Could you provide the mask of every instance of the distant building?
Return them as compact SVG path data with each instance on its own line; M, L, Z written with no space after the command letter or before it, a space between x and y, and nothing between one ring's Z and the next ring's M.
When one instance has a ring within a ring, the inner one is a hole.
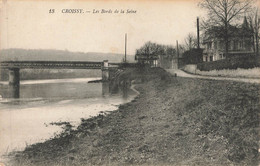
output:
M177 68L177 57L176 50L173 46L167 45L160 45L155 43L147 42L145 45L140 48L136 50L135 59L138 63L144 64L148 65L147 64L152 67L159 67L167 69L172 68Z
M135 56L135 60L139 63L144 64L148 64L152 67L157 67L158 65L158 61L159 57L158 55L154 55L153 53L153 55L141 54L136 54Z
M147 64L148 64L152 67L160 67L166 69L177 69L178 67L178 59L176 58L172 58L168 57L165 55L153 55L148 57L145 55L136 55L136 59L138 63Z
M229 46L228 56L232 56L245 55L252 54L254 53L253 48L253 36L251 32L250 34L250 30L246 17L245 17L243 22L241 26L239 27L235 27L230 25ZM210 30L212 31L208 31L204 34L203 43L203 61L214 61L227 58L226 57L225 52L225 42L223 38L223 28L219 27L214 27Z
M158 63L158 67L161 67L165 69L177 69L178 67L177 61L178 63L177 56L176 58L172 57L168 57L164 55L159 55Z

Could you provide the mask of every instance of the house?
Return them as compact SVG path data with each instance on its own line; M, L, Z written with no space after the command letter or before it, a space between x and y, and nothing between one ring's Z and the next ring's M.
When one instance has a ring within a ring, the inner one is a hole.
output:
M233 56L246 55L250 55L254 53L253 48L253 36L250 30L246 17L245 17L243 22L241 26L237 27L231 26L230 24L229 32L230 30L229 37L229 42L228 55L229 57ZM210 61L214 61L227 58L226 57L225 52L225 42L223 38L223 27L219 27L215 26L216 27L213 27L204 34L203 43L203 61L207 62Z
M135 56L135 60L139 63L144 64L148 64L152 67L156 67L158 66L158 62L159 56L154 54L150 55L146 54L136 54Z

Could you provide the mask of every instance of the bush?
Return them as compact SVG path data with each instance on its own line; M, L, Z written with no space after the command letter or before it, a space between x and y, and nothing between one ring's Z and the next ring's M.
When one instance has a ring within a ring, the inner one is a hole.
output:
M202 57L203 59L202 51L203 53L203 49L192 49L183 53L183 59L182 59L184 64L194 64L201 63L203 61Z
M202 71L218 70L225 69L233 69L242 68L247 69L256 67L260 67L260 61L259 56L251 55L247 56L231 57L229 58L216 61L199 63L197 66L198 69Z
M120 65L119 63L119 68L130 68L143 67L144 65L145 64L137 63L121 63Z

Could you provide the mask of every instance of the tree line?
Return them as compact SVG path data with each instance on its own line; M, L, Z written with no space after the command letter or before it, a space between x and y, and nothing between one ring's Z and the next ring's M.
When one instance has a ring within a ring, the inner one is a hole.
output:
M147 41L143 46L138 49L136 49L136 54L135 52L136 58L143 56L141 57L146 57L145 59L147 62L152 59L156 58L160 55L170 60L177 57L177 52L174 46L170 45L166 45L154 43L155 42Z

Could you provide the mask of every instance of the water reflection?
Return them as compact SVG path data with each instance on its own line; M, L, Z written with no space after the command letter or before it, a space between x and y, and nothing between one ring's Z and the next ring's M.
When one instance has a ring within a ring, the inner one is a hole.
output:
M0 92L1 98L19 98L20 96L20 90L19 85L14 86L14 85L7 84L5 85L0 85Z
M104 97L108 97L110 94L109 82L103 82L102 85L102 96Z
M9 91L7 98L19 98L20 96L20 85L10 85L9 83L8 88L8 93Z
M64 100L68 100L104 97L102 98L108 99L114 96L117 96L124 100L128 100L130 96L134 94L134 93L130 88L131 85L129 81L125 81L115 82L117 81L98 83L89 83L87 82L94 79L67 79L45 80L38 80L22 81L19 88L12 85L8 85L8 83L0 84L0 108L5 107L12 105L25 105L25 106L29 103L33 103L37 106L37 103L58 102Z
M123 93L123 99L127 99L128 98L129 90L130 85L128 81L123 81L121 86L121 90Z
M80 99L93 98L102 97L102 87L101 83L90 84L87 82L96 78L88 78L84 79L69 79L37 80L33 80L21 81L20 88L13 85L9 85L7 82L0 82L0 108L8 108L14 105L22 105L25 107L32 104L36 105L44 103L57 102L65 100Z
M103 82L102 85L102 96L105 97L105 98L115 94L119 94L122 95L123 100L124 99L128 99L129 95L130 87L131 84L127 81L123 81L119 82Z
M94 83L88 84L80 82L76 83L76 86L74 83L70 84L66 82L48 83L37 83L27 84L27 82L26 82L21 85L0 84L0 97L3 98L7 99L24 98L55 98L60 97L65 98L63 97L73 98L77 97L82 98L89 97L89 95L94 96L98 96L100 83ZM111 81L113 82L102 82L101 87L102 85L102 96L105 97L109 97L109 96L117 94L122 95L122 99L127 99L129 94L128 95L131 84L127 81L123 81L119 82Z

